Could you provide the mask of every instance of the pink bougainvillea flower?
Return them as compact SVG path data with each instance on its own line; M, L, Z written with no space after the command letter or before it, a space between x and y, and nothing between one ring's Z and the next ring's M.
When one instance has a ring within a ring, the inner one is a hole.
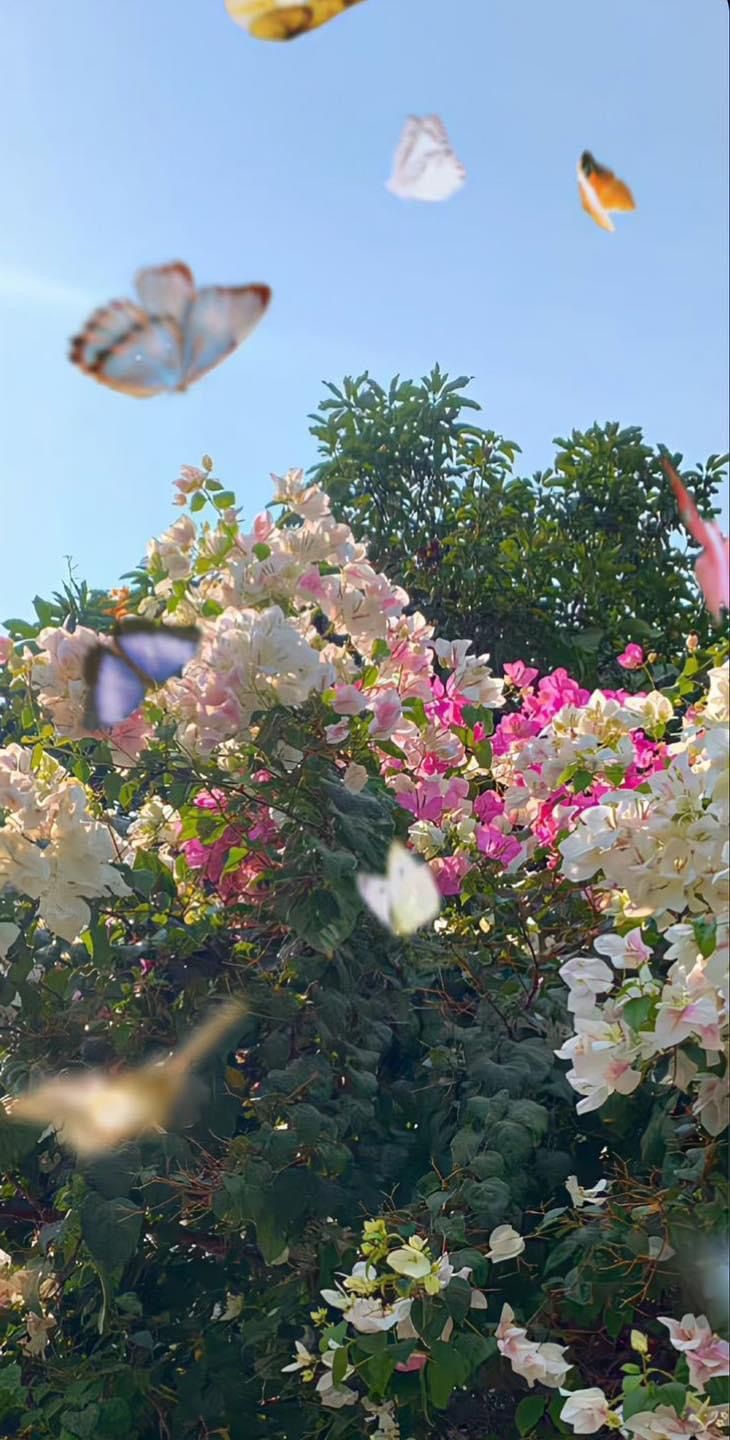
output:
M476 832L478 848L487 858L500 861L505 866L511 863L521 852L521 844L514 836L505 834L494 826L482 824L478 826Z
M414 1351L410 1356L407 1361L397 1363L395 1368L398 1372L409 1373L421 1371L427 1363L428 1357L425 1353L418 1351Z
M504 673L516 688L522 690L530 686L539 673L537 669L525 665L523 661L519 660L511 663L505 663L504 667Z
M12 652L13 647L12 642L7 636L0 636L0 665L6 664Z
M456 854L451 856L437 857L430 861L430 867L434 874L440 892L443 897L460 894L464 877L473 867L473 863L466 855Z
M494 819L502 815L504 810L504 800L495 790L486 790L474 800L474 815L481 821L488 825Z
M695 573L709 610L716 622L720 622L723 610L730 611L730 539L724 536L718 524L703 520L692 497L685 488L675 470L665 457L663 464L677 499L681 518L692 537L702 548L702 553L696 562Z
M622 653L617 656L617 661L620 666L627 670L632 670L639 669L644 664L645 658L643 648L638 643L630 642Z

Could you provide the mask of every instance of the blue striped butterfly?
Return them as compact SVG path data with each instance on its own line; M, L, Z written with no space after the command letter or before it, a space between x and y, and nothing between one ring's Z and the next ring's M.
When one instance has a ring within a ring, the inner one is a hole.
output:
M233 20L248 30L253 37L264 40L287 41L322 26L362 0L311 0L307 3L293 3L289 0L225 0L227 11Z
M208 286L197 290L190 269L180 261L159 267L140 270L134 280L140 303L121 299L93 312L81 333L72 338L69 359L86 373L104 385L128 395L144 398L168 391L183 391L234 352L256 327L270 303L271 291L267 285L255 284L239 287Z
M140 618L131 618L114 627L110 644L100 643L89 651L84 661L83 675L87 686L86 723L90 730L107 729L121 722L139 708L148 689L162 684L175 675L180 675L185 666L197 652L200 641L200 631L194 626L169 626L150 622Z

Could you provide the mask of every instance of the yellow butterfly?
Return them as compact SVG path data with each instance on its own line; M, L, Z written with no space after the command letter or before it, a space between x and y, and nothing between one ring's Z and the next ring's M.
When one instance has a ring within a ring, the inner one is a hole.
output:
M636 209L634 198L628 186L609 169L599 164L588 151L584 151L578 164L577 173L580 194L583 207L591 217L601 228L613 232L615 227L609 216L608 211L628 212Z
M164 1128L180 1096L189 1071L204 1059L246 1010L241 1001L231 1000L222 1005L169 1057L119 1074L98 1071L61 1077L40 1084L23 1095L3 1101L6 1113L14 1120L51 1126L57 1131L59 1140L85 1157L100 1154L150 1131Z
M312 0L308 3L295 4L287 0L225 0L227 12L235 22L248 30L253 37L263 40L286 41L319 27L342 13L362 0Z

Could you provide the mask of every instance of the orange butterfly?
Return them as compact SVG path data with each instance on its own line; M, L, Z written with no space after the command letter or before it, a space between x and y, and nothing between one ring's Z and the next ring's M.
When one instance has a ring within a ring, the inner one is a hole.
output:
M628 186L609 169L599 164L589 151L584 151L578 164L577 174L582 206L598 225L608 231L614 231L615 227L609 216L608 211L632 211L636 209L634 198Z

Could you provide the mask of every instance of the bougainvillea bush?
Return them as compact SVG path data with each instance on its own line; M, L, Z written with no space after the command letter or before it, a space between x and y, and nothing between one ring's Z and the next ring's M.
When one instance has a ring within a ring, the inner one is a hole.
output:
M497 675L465 639L442 641L400 588L376 573L324 494L295 471L276 481L273 504L247 528L207 458L176 481L181 513L120 590L104 596L72 582L53 601L37 601L38 625L9 621L0 645L0 1035L3 1089L11 1096L49 1075L131 1065L172 1048L220 996L241 996L247 1011L236 1032L183 1098L176 1123L104 1155L81 1160L56 1131L1 1118L0 1415L6 1436L350 1440L470 1440L620 1433L638 1440L712 1440L727 1433L727 1251L723 1236L727 1121L728 666L721 632L705 647L689 632L683 656L646 656L634 641L619 655L623 688L590 692L563 669L540 675L518 655ZM123 612L201 627L199 655L110 735L85 729L84 654ZM437 921L404 940L364 910L355 877L382 871L394 836L431 866L444 901Z

